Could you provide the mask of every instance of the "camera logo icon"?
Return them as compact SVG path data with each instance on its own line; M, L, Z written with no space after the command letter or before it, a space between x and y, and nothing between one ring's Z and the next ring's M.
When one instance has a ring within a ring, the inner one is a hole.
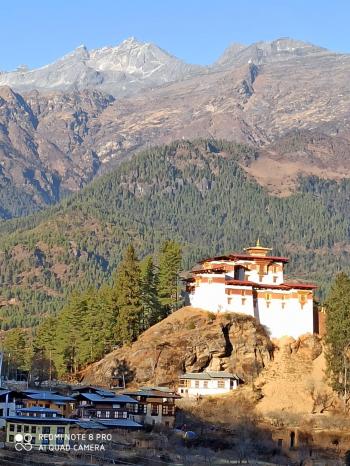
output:
M16 451L31 451L33 447L31 443L32 439L32 435L30 434L23 434L17 433L15 436L15 447Z

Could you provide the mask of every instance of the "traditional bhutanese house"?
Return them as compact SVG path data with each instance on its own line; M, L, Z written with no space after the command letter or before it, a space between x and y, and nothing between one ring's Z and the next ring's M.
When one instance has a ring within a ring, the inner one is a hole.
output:
M68 445L69 441L69 428L76 421L63 417L59 411L47 408L37 407L25 408L16 410L16 415L6 417L6 446L13 447L17 444L25 445L20 449L29 451L28 450L35 447L53 445Z
M184 397L197 397L211 395L215 395L227 393L237 388L241 380L237 375L222 371L205 371L207 372L193 373L187 373L180 376L179 381L178 393Z
M232 313L243 313L254 317L267 328L272 337L292 336L297 339L301 334L317 332L314 315L313 302L313 292L316 286L312 284L284 282L284 267L288 260L284 257L268 255L272 249L260 246L259 240L255 246L245 249L245 254L234 253L229 255L213 257L201 261L199 266L193 269L190 277L185 280L188 300L191 306L215 313L227 312Z
M50 409L58 411L61 415L66 416L70 415L74 408L75 402L75 398L48 391L33 391L29 390L22 393L22 401L23 407L27 408L34 407L41 407Z
M92 389L92 387L78 390L71 396L75 399L76 407L74 413L78 418L89 419L123 420L127 419L138 411L138 402L129 396L122 394L117 394L111 391L100 389Z
M128 391L123 393L134 398L138 401L138 412L133 416L134 420L143 424L153 425L160 424L169 427L173 427L175 422L175 414L176 410L175 401L180 398L177 394L170 391L164 388L159 387L155 388L144 388L134 391Z

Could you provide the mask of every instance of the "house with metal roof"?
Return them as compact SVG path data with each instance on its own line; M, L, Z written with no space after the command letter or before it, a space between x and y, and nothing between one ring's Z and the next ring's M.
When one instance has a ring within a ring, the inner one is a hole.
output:
M235 374L223 371L205 371L207 372L191 373L182 374L179 378L179 384L178 393L183 397L198 397L212 395L218 395L230 392L232 390L237 389L242 379Z
M101 390L92 393L89 391L85 392L83 391L73 394L73 398L76 404L74 415L81 419L127 419L133 414L137 413L138 407L138 402L133 398L124 394L118 394Z
M9 448L19 444L21 449L28 451L39 446L68 445L69 439L69 428L76 421L65 417L57 410L37 406L33 406L29 408L16 409L16 414L6 417L6 444Z
M75 403L75 399L72 397L59 394L57 392L45 391L28 391L22 393L22 401L23 407L27 408L34 407L39 407L56 410L64 416L69 416L72 412L74 408Z
M176 393L172 392L168 389L159 387L146 387L138 390L124 392L125 394L135 398L138 402L138 412L133 416L136 421L141 423L150 425L161 424L167 427L174 427L176 410L175 401L180 398Z

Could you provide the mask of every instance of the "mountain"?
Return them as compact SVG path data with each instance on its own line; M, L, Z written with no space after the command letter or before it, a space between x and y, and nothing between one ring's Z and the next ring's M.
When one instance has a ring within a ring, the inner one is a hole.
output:
M244 46L240 44L233 44L228 47L220 58L214 63L214 67L224 67L241 66L247 63L253 63L259 65L283 60L287 60L300 57L309 57L310 55L328 53L327 49L313 45L313 44L289 38L281 38L273 41L261 41L248 46Z
M184 80L171 68L177 61L151 45L130 40L114 48L99 49L90 52L82 49L60 61L63 68L71 66L77 77L82 76L78 66L68 64L73 60L93 60L97 67L117 70L123 65L130 70L143 70L144 82L170 69L168 76L177 80L117 99L99 90L91 89L18 93L7 86L0 88L0 217L5 218L27 214L59 200L66 195L80 189L98 175L109 171L123 159L129 157L138 150L160 144L168 144L175 139L215 138L247 143L259 149L259 157L248 172L273 193L285 195L294 190L299 173L337 179L350 176L349 148L350 130L348 111L350 104L348 77L350 70L350 56L332 53L318 47L286 38L264 44L263 60L254 60L258 44L247 47L236 45L226 53L220 64L189 75ZM285 149L290 143L291 149L297 137L304 146L291 154L282 148L274 150L283 139ZM54 69L47 76L60 80L60 73ZM158 68L155 63L161 57L168 64ZM128 88L134 85L126 80L124 84ZM306 138L313 138L311 145Z
M295 192L285 197L276 197L258 184L246 171L256 161L257 151L248 145L212 140L182 141L144 151L123 162L109 174L102 176L74 195L63 199L60 204L28 217L0 222L0 314L3 329L15 325L34 325L45 315L55 312L70 292L97 286L110 278L120 260L123 249L132 241L141 257L156 251L165 238L177 239L183 246L185 271L203 257L241 250L256 241L257 236L277 253L292 258L286 273L308 281L316 281L320 286L319 294L321 298L338 269L349 270L350 248L350 180L325 180L315 177L300 177L295 182Z
M188 65L153 44L141 42L132 37L113 47L104 47L90 51L83 45L53 63L37 69L29 70L21 68L15 71L0 73L0 85L7 85L21 92L35 89L43 91L68 91L86 89L94 89L106 92L118 97L131 94L145 88L149 88L173 81L178 81L202 70L201 66Z

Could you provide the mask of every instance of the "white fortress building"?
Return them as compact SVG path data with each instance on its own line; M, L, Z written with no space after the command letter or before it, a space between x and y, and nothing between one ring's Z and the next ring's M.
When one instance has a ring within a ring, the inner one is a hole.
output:
M284 281L284 266L289 260L284 257L269 256L271 249L260 246L259 239L256 246L245 249L245 254L233 254L205 259L200 262L200 266L193 269L190 278L186 279L186 289L189 301L191 306L216 313L241 313L255 317L268 331L273 338L279 338L283 336L291 336L295 338L307 333L315 333L315 322L313 300L313 292L316 286L311 284L292 283Z

